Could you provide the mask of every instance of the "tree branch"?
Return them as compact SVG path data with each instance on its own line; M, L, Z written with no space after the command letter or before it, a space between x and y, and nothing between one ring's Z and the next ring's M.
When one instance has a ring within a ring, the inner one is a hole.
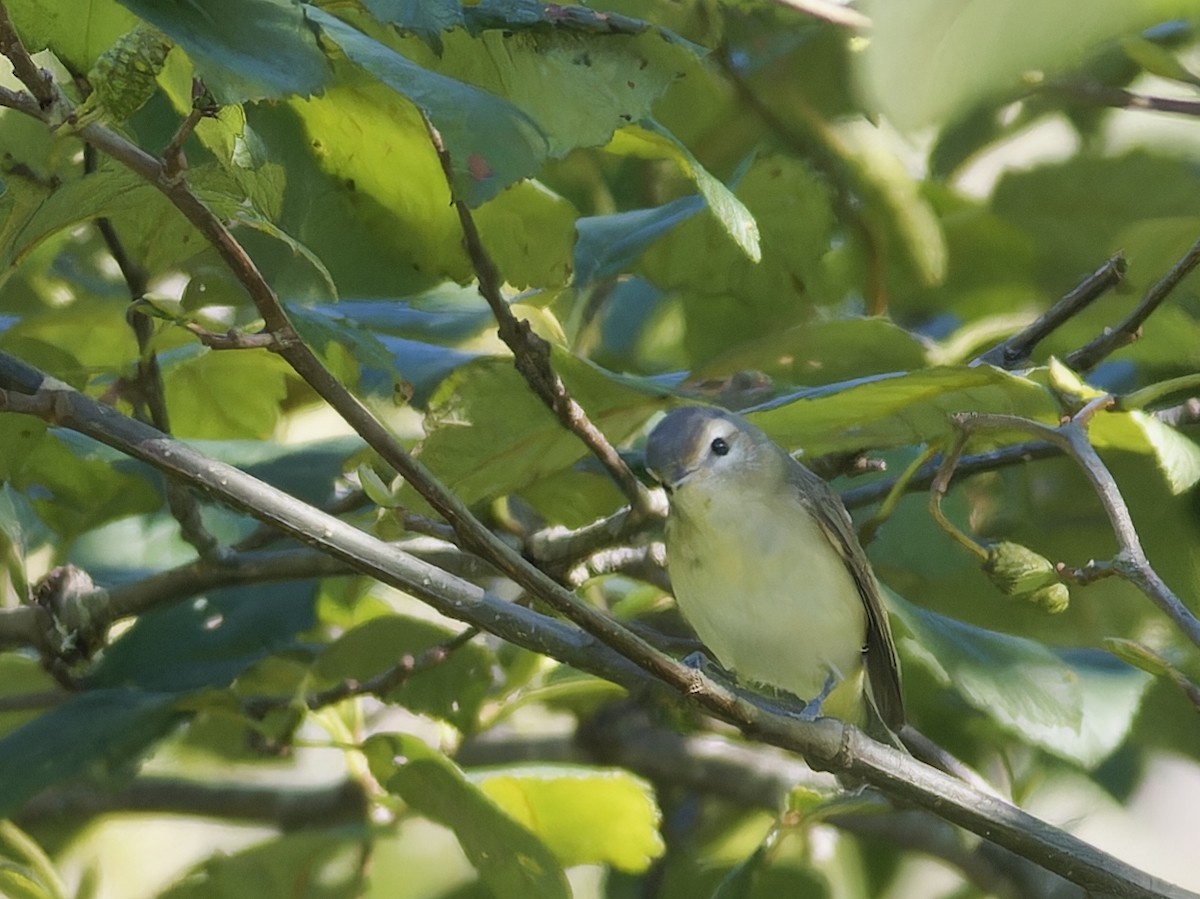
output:
M138 306L143 300L147 287L146 274L128 252L112 222L105 216L94 220L109 253L123 276L130 298L126 318L135 336L138 347L138 359L133 384L133 405L136 416L168 434L171 430L162 375L157 356L151 346L154 325L149 317L140 313ZM201 518L198 504L190 493L169 479L164 479L163 488L168 508L179 525L182 536L203 558L219 554L218 542L208 531ZM89 175L95 171L96 152L91 145L84 145L84 169Z
M18 36L4 4L0 3L0 54L9 59L15 75L30 92L42 111L49 110L57 101L58 93L50 73L38 67L28 52Z
M1042 89L1066 96L1072 99L1094 105L1125 109L1163 112L1191 116L1200 116L1200 101L1138 94L1124 89L1091 81L1074 80L1055 80L1047 83Z
M1028 361L1033 349L1056 329L1081 312L1097 298L1111 289L1122 280L1127 268L1125 257L1118 253L1097 270L1088 276L1031 324L1016 334L977 357L972 364L989 364L1008 370L1020 367Z
M951 417L965 434L991 430L1011 430L1022 431L1056 446L1078 463L1101 502L1117 539L1119 550L1112 564L1117 573L1138 587L1196 646L1200 648L1200 622L1170 589L1149 563L1127 507L1113 477L1088 439L1086 425L1101 404L1093 402L1069 421L1056 428L1012 415L975 413L957 413ZM1111 402L1111 398L1103 396L1102 401Z
M24 805L16 818L24 827L44 821L79 820L114 812L134 812L187 815L273 825L285 831L311 827L324 827L343 822L364 822L367 817L367 799L358 781L346 780L328 787L300 789L238 784L215 786L182 779L157 777L140 777L120 790L73 787L57 788L44 792Z
M1196 895L1162 882L1017 809L875 741L834 718L806 722L753 694L728 686L661 653L600 613L587 610L605 623L605 643L556 620L503 600L323 513L230 466L218 462L83 395L6 354L0 352L0 410L29 414L87 435L144 462L266 522L388 584L425 601L443 614L463 620L517 645L550 656L615 683L638 689L660 689L663 683L698 708L768 743L804 754L812 765L854 775L884 791L981 835L1094 892L1150 899L1196 899ZM639 668L655 675L651 681Z
M274 291L227 227L189 187L184 177L171 177L163 163L103 125L88 123L79 127L77 135L137 173L162 192L211 244L231 272L246 289L274 339L273 349L390 465L406 479L456 530L462 546L490 560L500 571L595 636L665 677L661 658L629 630L582 602L529 562L479 521L466 505L405 450L383 424L327 370L296 331ZM20 108L45 122L47 116L24 103Z
M533 332L528 321L517 319L503 296L501 275L485 247L469 208L463 200L454 197L453 202L463 231L465 248L477 278L479 291L490 307L498 325L499 336L513 353L515 366L532 390L556 416L566 429L577 436L600 462L625 495L635 518L651 517L655 512L648 493L633 474L615 449L574 398L553 368L549 343ZM452 161L439 132L426 117L425 123L448 184L453 194L453 174Z
M1070 353L1064 361L1077 372L1086 372L1093 368L1114 351L1134 341L1138 336L1141 326L1175 288L1200 262L1200 240L1197 240L1169 271L1152 286L1137 307L1115 327L1108 329L1085 346Z

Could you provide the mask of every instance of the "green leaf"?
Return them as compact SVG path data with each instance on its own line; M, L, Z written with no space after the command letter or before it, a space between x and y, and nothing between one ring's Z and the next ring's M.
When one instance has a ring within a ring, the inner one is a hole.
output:
M474 216L484 245L508 284L517 289L558 287L566 284L571 275L574 229L578 214L574 206L539 182L527 180L514 185L497 198L480 206Z
M684 221L647 249L636 271L665 292L676 292L684 318L686 347L693 364L701 363L736 344L812 318L813 307L823 300L810 288L821 276L821 261L828 251L834 225L829 186L806 163L782 155L756 158L734 191L756 221L760 233L762 261L755 263L729 239L724 226L712 216L696 216Z
M315 625L316 581L299 581L282 584L271 584L213 590L190 601L156 608L144 613L106 649L102 659L88 678L88 682L104 687L135 686L142 690L182 692L211 686L222 687L271 652L292 646L295 635ZM163 647L170 647L171 665L163 665Z
M221 104L236 104L248 100L276 99L295 94L307 96L323 90L330 68L305 21L300 3L287 0L187 0L175 3L162 3L155 0L119 0L125 6L160 29L188 53L207 87Z
M1126 253L1129 263L1126 284L1132 292L1146 288L1196 238L1200 189L1185 160L1155 154L1138 149L1117 157L1083 155L1025 170L1006 173L995 186L992 205L997 214L1026 233L1036 244L1042 277L1055 292L1068 288L1072 282L1062 282L1065 272L1089 273L1117 250ZM1142 232L1136 246L1129 246L1130 228ZM1164 222L1173 225L1169 242L1161 230ZM1078 335L1065 335L1065 339L1078 340ZM1095 321L1086 325L1095 331Z
M141 210L154 189L141 178L126 168L108 164L85 177L72 180L54 189L35 205L27 200L21 209L14 208L0 227L0 269L18 264L44 241L62 230L98 216L109 216Z
M37 445L37 453L22 470L15 484L26 492L42 520L64 538L69 538L109 520L158 509L162 503L154 481L114 468L93 442L68 431L50 431Z
M418 658L425 651L452 638L454 632L422 620L396 615L386 615L371 619L342 635L323 651L314 668L314 674L331 681L354 680L361 683L401 662L405 657ZM414 712L441 718L467 733L475 728L477 715L491 685L493 656L481 642L471 642L459 647L427 670L414 672L386 697L386 701L400 704Z
M1174 428L1143 412L1134 411L1127 413L1108 413L1095 416L1089 430L1089 438L1097 448L1120 449L1135 452L1152 454L1166 479L1172 493L1179 496L1200 481L1200 446Z
M25 694L44 693L51 693L60 687L34 658L14 652L0 653L0 695L9 698ZM37 711L0 712L0 734L7 733L37 716Z
M736 244L752 262L759 262L762 257L758 224L751 213L736 195L703 167L682 142L658 122L648 118L635 127L631 126L618 131L609 147L610 151L651 158L664 158L673 161L683 174L693 181L713 214Z
M503 811L450 760L409 735L387 734L369 737L363 748L377 780L418 812L452 830L491 893L499 899L567 899L572 894L559 863L542 841Z
M264 350L241 350L229 352L203 351L175 364L164 365L164 385L167 405L171 412L174 434L183 437L201 437L211 439L240 438L266 438L272 433L281 411L281 404L286 395L290 368L280 357ZM254 391L246 390L246 384L254 384Z
M659 830L661 816L651 788L646 782L622 770L600 770L583 767L535 765L486 770L471 778L493 802L543 840L564 867L582 864L606 864L631 873L643 872L666 851Z
M901 370L919 369L927 363L927 348L912 333L881 317L821 320L814 321L779 330L731 349L692 371L691 380L749 370L762 371L774 380L777 387L826 384ZM869 357L864 357L860 349L865 346L872 348Z
M948 263L948 252L941 224L930 204L922 194L919 182L915 180L877 129L862 120L841 125L836 131L835 147L853 178L856 191L863 204L861 215L876 223L915 274L919 285L925 287L937 286L945 279Z
M747 416L785 447L804 447L806 454L816 456L833 452L884 448L946 440L954 433L949 414L964 411L1004 413L1051 421L1057 420L1058 407L1049 391L1033 381L989 366L935 368L875 377L804 392L794 399L786 398L772 403L770 409Z
M2 821L0 825L0 894L9 899L24 899L29 896L35 899L65 899L70 894L44 849L27 834L10 821Z
M173 727L179 717L173 707L175 696L122 689L108 689L80 693L0 739L0 817L8 817L27 799L46 788L87 773L104 776L128 774L132 766L149 745Z
M364 0L364 5L373 16L380 21L393 25L399 29L413 33L428 45L436 54L441 55L443 49L442 32L464 24L464 10L458 0Z
M272 838L234 854L217 853L199 864L175 885L159 895L157 899L244 899L249 884L258 897L303 897L307 899L357 899L363 895L364 864L368 835L362 828L346 827L332 830L306 830Z
M1025 72L1059 72L1081 61L1085 53L1108 39L1132 33L1169 18L1194 14L1194 6L1186 0L1154 0L1133 4L1118 0L1103 0L1090 4L1087 17L1080 17L1072 0L1011 0L1005 3L982 4L968 0L874 0L863 5L872 22L871 36L862 60L861 78L877 109L903 130L913 130L952 117L981 98L1021 88Z
M567 27L571 7L557 7L564 12L557 16L541 4L525 3L529 15L520 26L498 21L474 37L458 31L446 35L446 51L442 58L425 61L430 68L507 98L528 115L548 141L548 155L559 159L575 148L607 145L616 130L651 116L654 104L676 80L688 73L701 78L698 50L664 29L648 28L632 19L625 31L602 27L594 29ZM582 10L583 15L603 19L590 10ZM547 16L551 22L528 21ZM414 56L425 48L414 46Z
M441 135L453 163L455 193L475 206L495 196L508 185L536 173L547 151L546 140L536 125L513 104L454 79L424 69L393 50L318 8L305 6L305 14L359 66L425 111Z
M967 702L1019 737L1087 768L1096 766L1116 748L1127 735L1152 677L1098 650L1054 650L1032 640L986 630L913 606L889 591L889 608L909 632L898 640L908 655L961 695Z
M27 49L34 52L49 48L76 72L87 72L105 50L137 24L137 18L110 0L87 0L71 3L52 3L41 0L6 0L5 5Z
M574 253L574 283L581 288L627 271L648 247L676 226L704 208L703 198L691 195L654 208L633 210L601 216L581 217L575 223L578 235Z
M93 92L76 111L79 121L86 121L91 114L108 116L119 122L125 122L146 103L158 88L157 79L172 45L160 31L140 22L134 29L124 35L105 52L86 75Z
M509 359L486 358L459 369L442 386L432 402L426 437L420 448L420 458L468 505L517 490L574 464L587 453L579 439L568 433L541 401L534 396ZM552 362L573 395L612 442L619 443L642 425L651 412L662 407L661 391L652 385L618 377L556 349Z

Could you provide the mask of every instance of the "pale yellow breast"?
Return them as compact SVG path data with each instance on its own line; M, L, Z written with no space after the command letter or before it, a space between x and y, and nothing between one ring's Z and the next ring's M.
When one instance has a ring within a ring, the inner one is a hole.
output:
M788 494L772 494L755 501L732 490L716 497L684 488L677 493L667 530L669 569L680 611L725 668L733 670L740 679L782 688L805 700L818 695L830 673L859 685L866 625L865 610L852 576L805 509Z

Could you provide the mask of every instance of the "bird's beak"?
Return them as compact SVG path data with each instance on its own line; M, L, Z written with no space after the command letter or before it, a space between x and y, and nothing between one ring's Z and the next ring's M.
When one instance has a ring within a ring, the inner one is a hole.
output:
M695 470L686 465L683 461L675 461L657 468L647 469L667 494L671 494Z

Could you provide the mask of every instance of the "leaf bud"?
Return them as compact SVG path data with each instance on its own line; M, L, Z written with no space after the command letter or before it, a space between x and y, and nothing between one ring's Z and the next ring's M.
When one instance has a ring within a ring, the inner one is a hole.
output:
M988 547L988 557L982 568L995 586L1007 595L1014 596L1026 594L1057 583L1058 579L1055 567L1048 559L1020 544L1007 541L1002 541Z

